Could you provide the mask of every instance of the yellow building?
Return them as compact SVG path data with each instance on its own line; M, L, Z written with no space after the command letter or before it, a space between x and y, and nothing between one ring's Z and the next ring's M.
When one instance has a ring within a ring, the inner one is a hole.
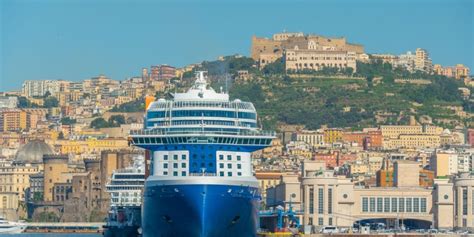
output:
M336 142L341 141L342 139L343 133L342 129L334 128L326 128L323 133L324 137L324 143L330 144Z
M443 132L443 128L435 126L431 126L427 125L428 126L416 125L384 125L379 127L382 133L382 135L384 139L389 138L397 138L400 136L398 135L407 134L422 134L439 135Z
M68 157L59 155L43 155L44 176L44 180L43 201L53 201L54 184L59 183L70 183L72 180L68 180L67 172L68 174Z
M257 171L255 175L259 183L259 187L261 191L262 199L262 200L266 200L266 192L267 188L274 186L276 186L280 181L281 177L284 173L276 171Z
M70 154L70 153L74 154L95 153L99 153L104 150L117 150L129 147L126 139L116 139L108 138L106 139L99 139L77 140L57 140L57 144L60 148L60 153L63 154Z
M312 131L304 130L303 131L299 131L294 134L294 139L297 141L302 141L314 147L318 147L324 145L324 134L316 131Z
M458 173L458 156L456 153L450 152L436 152L430 160L430 164L431 168L435 173L435 177L444 177L450 175L452 175Z
M0 132L11 131L21 131L26 129L30 127L29 118L29 113L23 110L15 109L11 109L13 110L7 110L0 112Z
M336 68L341 69L351 68L356 71L356 52L341 51L337 51L332 49L324 49L308 47L311 49L305 50L286 50L284 55L285 59L285 69L298 71L303 70L320 70L326 67Z
M15 200L21 201L25 201L25 191L29 186L29 175L39 173L39 166L33 166L28 164L26 165L22 165L16 166L16 165L0 167L0 195L7 193L14 193L19 197ZM15 208L19 207L16 202Z
M399 138L384 139L383 144L383 148L389 150L403 148L435 148L440 147L441 143L440 135L420 134L404 134L397 137Z

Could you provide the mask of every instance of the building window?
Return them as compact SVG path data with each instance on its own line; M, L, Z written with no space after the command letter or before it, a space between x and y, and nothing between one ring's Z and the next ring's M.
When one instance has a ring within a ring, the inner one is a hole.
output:
M421 198L420 200L421 212L425 213L427 210L427 202L426 198Z
M384 212L390 212L390 198L384 198Z
M463 188L462 191L462 215L467 215L468 213L468 195L467 188Z
M323 218L321 217L319 217L318 220L318 225L321 226L324 224Z
M362 212L368 212L368 199L367 197L363 197L362 200Z
M332 214L332 188L329 188L328 191L328 214ZM332 225L331 223L328 225ZM330 219L331 221L331 218Z
M173 154L173 159L176 160L178 160L178 155L176 153L174 156Z
M392 212L397 212L398 202L397 204L398 198L393 198L391 199L392 203L391 201Z
M182 160L186 160L186 155L182 155Z
M413 212L419 212L419 198L413 198Z
M219 174L220 176L224 176L224 172L221 171Z
M173 163L173 168L176 168L174 169L178 168L178 163Z
M329 218L328 219L328 225L332 226L333 224L333 218L331 217Z
M377 199L377 212L383 212L383 198L379 197Z
M472 201L472 213L474 216L474 190L472 190L472 199L471 197Z
M219 155L219 160L223 160L224 158L224 156L223 155Z
M232 172L228 172L228 176L231 177L232 176Z
M314 190L315 189L311 188L309 190L309 214L314 214Z
M308 225L313 225L313 218L311 217L309 217L309 220Z
M376 202L375 203L376 199L375 197L371 197L370 200L370 212L375 212L376 210L375 206Z
M164 155L163 158L164 160L168 160L168 155Z
M163 168L166 169L168 168L168 163L163 163Z
M164 170L163 175L168 175L168 173L169 172L165 171Z
M232 156L231 155L227 155L227 159L228 161L232 160Z
M181 167L184 168L186 168L186 163L181 163Z
M241 169L241 164L237 164L237 169Z
M404 206L405 202L405 199L403 198L399 198L399 212L403 212L405 211L404 208L405 204Z
M231 169L232 168L232 164L228 163L230 164L227 164L227 168Z
M178 172L176 171L174 171L173 174L173 176L178 176Z
M318 191L318 214L323 214L324 208L324 190L323 188L319 188Z
M220 163L219 166L220 168L224 168L224 164L222 163Z
M412 198L406 198L406 212L412 212Z
M237 161L240 161L241 160L241 156L239 154L237 157Z
M186 171L182 171L181 177L182 176L186 176Z
M242 173L241 172L237 172L237 173L238 176L242 176Z

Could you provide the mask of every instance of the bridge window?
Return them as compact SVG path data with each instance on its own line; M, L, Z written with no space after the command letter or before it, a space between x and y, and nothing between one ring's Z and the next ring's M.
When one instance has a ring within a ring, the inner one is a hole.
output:
M368 212L368 199L367 197L363 197L362 200L362 212Z

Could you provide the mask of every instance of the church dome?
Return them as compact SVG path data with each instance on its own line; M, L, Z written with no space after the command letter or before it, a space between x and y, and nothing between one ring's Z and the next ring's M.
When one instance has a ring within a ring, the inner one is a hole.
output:
M51 147L43 141L39 140L33 140L28 143L20 147L16 154L15 161L15 163L42 163L43 159L43 155L48 154L54 154L54 153Z

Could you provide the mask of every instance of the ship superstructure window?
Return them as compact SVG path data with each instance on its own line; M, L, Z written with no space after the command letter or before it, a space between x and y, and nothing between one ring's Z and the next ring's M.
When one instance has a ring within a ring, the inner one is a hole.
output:
M189 156L189 152L186 150L172 150L168 151L156 151L153 158L154 162L153 168L154 168L153 174L168 176L166 175L181 176L184 172L188 172L187 168L189 165L188 159L179 159L179 157L185 158ZM169 159L170 156L173 159Z
M232 174L238 176L238 172L240 172L242 176L252 176L252 166L250 160L250 154L246 152L222 151L217 151L216 157L220 157L224 158L216 161L217 162L216 166L217 168L216 172L218 173L222 170L226 175L228 172L232 172ZM239 161L237 157L241 157Z

